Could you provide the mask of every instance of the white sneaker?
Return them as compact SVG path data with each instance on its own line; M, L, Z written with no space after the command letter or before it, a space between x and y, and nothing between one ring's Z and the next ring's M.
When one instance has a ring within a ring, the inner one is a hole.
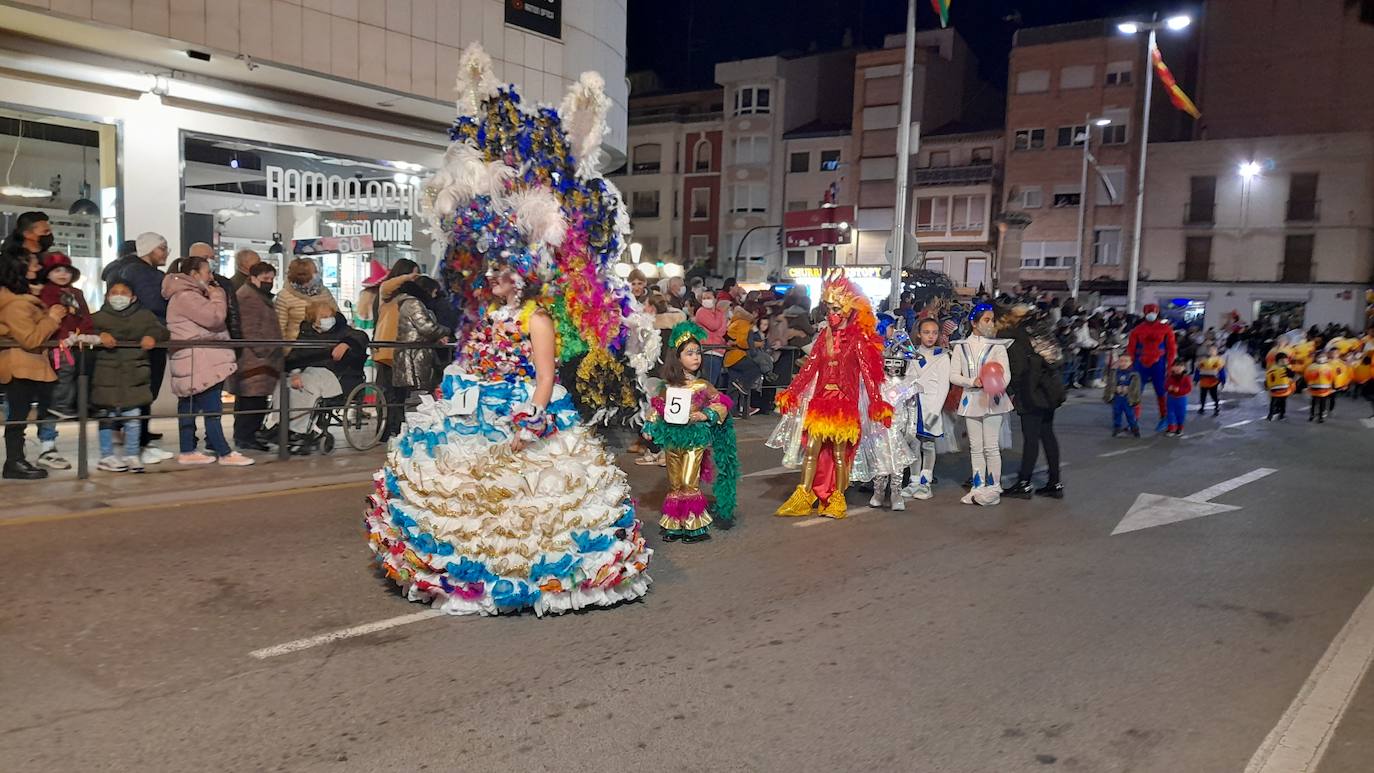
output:
M931 489L928 485L919 485L910 495L912 498L920 500L928 500L933 498L933 493Z
M63 457L59 455L55 449L43 450L36 460L37 465L55 470L69 470L72 466L70 462Z
M149 445L147 449L152 451L158 458L165 461L175 458L176 454L167 451L157 446L153 446Z
M881 491L876 491L869 501L869 506L873 508L880 508L883 506L884 498Z
M898 485L893 485L891 491L891 511L905 511L905 502Z
M128 472L133 473L144 473L145 469L139 456L134 456L132 457L124 457L120 460L125 464Z
M997 486L985 486L980 489L976 489L973 498L973 502L981 506L995 506L1000 504L1000 497L1001 489Z
M255 460L235 451L217 458L220 465L244 467L255 464Z
M120 457L111 455L100 459L97 465L98 470L109 472L126 472L129 468Z
M975 495L979 490L979 488L972 488L960 499L961 503L970 505L975 504Z
M159 449L150 445L142 451L139 458L143 465L155 465L165 461L167 457L163 456L163 452Z

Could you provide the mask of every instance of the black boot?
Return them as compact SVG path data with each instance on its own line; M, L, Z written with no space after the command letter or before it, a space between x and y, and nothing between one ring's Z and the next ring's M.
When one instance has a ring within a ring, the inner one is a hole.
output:
M702 532L701 534L689 535L682 538L682 542L687 543L696 543L710 540L712 538L710 532Z
M1044 496L1058 499L1062 499L1064 495L1064 487L1062 483L1051 483L1039 489L1036 489L1035 494L1039 496Z
M1001 496L1023 499L1031 499L1033 490L1032 484L1028 481L1019 481L1003 491Z
M44 479L48 477L47 470L35 466L23 459L5 461L2 478L16 480L31 480Z

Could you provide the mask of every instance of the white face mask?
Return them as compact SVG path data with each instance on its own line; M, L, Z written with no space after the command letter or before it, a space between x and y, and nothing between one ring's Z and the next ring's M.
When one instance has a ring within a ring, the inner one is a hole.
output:
M717 301L713 298L707 297L701 300L702 306L707 309L714 309Z
M125 310L131 305L133 300L131 297L123 295L114 295L108 297L107 302L115 311L121 311Z
M327 317L316 322L317 329L321 332L328 332L333 329L336 323L336 318L332 317Z
M1152 312L1145 315L1146 320L1152 322L1157 320L1158 315Z

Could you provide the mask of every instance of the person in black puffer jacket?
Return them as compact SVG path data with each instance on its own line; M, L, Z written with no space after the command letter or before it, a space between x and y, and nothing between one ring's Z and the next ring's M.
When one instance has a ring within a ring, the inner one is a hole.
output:
M1060 474L1059 447L1053 426L1054 412L1066 401L1063 377L1063 351L1055 337L1051 320L1046 312L1030 307L1019 306L1008 315L1012 327L1003 333L1014 342L1008 347L1010 370L1008 390L1021 421L1023 440L1020 468L1017 482L1003 492L1003 496L1030 498L1032 494L1031 478L1038 458L1039 448L1043 444L1049 471L1047 486L1034 490L1035 494L1062 499L1063 489Z

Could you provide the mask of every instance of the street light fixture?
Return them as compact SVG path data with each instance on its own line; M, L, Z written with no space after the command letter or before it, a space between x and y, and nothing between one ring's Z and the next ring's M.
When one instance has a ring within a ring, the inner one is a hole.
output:
M1086 114L1085 119L1085 131L1082 137L1083 148L1080 187L1080 198L1078 210L1078 227L1076 239L1078 255L1074 262L1070 295L1074 300L1078 298L1082 277L1082 264L1085 255L1084 234L1086 218L1087 192L1089 174L1091 130L1091 126L1104 127L1112 124L1112 119L1104 116L1094 118Z
M1104 117L1100 117L1092 120L1092 125L1099 127L1104 127L1110 125L1113 121L1109 118Z
M638 242L632 242L630 245L630 251L632 262L633 264L637 265L641 263L642 257L643 245Z
M1261 165L1257 162L1253 161L1249 161L1240 164L1238 170L1239 175L1247 181L1260 174L1261 170Z
M1148 32L1144 63L1145 87L1140 136L1140 159L1137 170L1136 206L1127 294L1127 311L1134 311L1137 305L1143 223L1144 193L1153 83L1154 53L1157 48L1157 33L1161 28L1179 32L1191 24L1191 17L1185 14L1176 14L1161 21L1156 13L1151 22L1127 21L1118 24L1117 28L1122 34L1133 35L1143 31Z

